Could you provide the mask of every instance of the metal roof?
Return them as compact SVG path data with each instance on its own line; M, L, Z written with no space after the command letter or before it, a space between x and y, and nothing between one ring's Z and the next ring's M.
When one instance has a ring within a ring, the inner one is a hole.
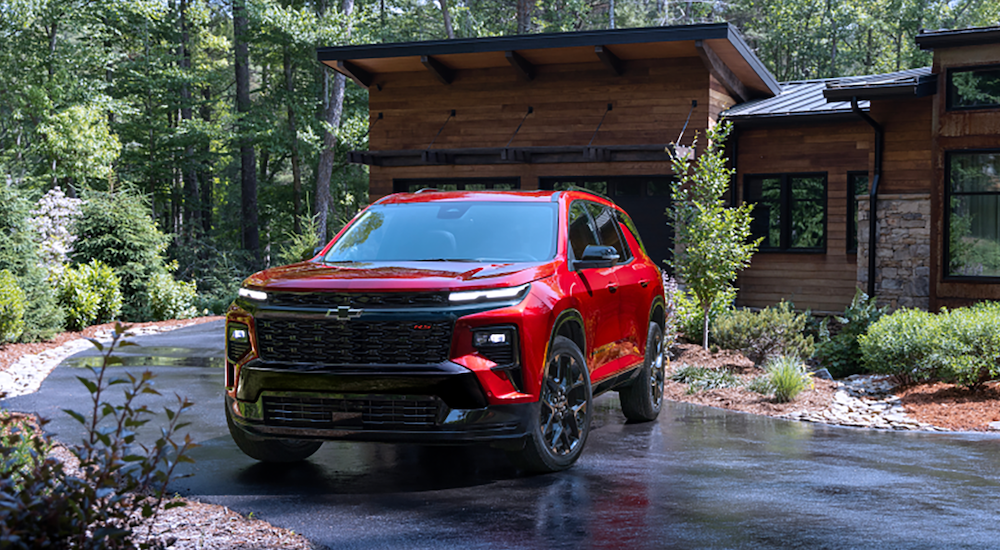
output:
M850 100L829 101L823 94L828 89L844 90L849 89L863 89L867 86L890 84L897 87L902 83L911 83L915 85L919 77L932 74L930 67L876 75L870 75L784 82L781 86L782 91L774 97L747 102L736 106L722 113L724 117L734 121L844 114L852 112ZM864 111L869 108L869 101L859 101L859 105Z
M940 48L1000 43L1000 26L985 27L950 30L936 30L932 31L922 30L915 40L917 45L924 50Z

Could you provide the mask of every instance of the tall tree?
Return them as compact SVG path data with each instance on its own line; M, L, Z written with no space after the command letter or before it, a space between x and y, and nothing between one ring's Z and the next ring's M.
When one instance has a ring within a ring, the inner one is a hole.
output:
M258 218L256 164L254 146L248 119L251 111L249 53L247 31L248 24L246 9L246 0L234 0L233 9L233 17L237 112L240 117L239 125L240 133L239 142L241 165L241 191L242 237L244 249L252 253L258 263L261 259Z
M346 77L338 71L334 76L331 97L323 99L326 106L324 117L325 128L323 142L316 171L317 177L315 200L315 211L317 230L317 239L321 244L325 244L328 238L327 229L329 217L331 213L335 220L337 213L335 204L331 199L330 183L333 171L337 138L336 132L340 125L343 109L346 81ZM354 8L354 0L342 0L342 11L349 21ZM351 29L348 21L347 35L349 38ZM324 67L324 73L328 73L329 69Z
M447 38L454 39L455 35L449 10L447 0L438 0L441 8L442 16Z
M201 195L198 178L198 165L194 158L194 145L191 140L187 140L182 163L182 173L184 197L184 213L185 233L200 230L201 209L200 205ZM180 37L180 58L179 63L181 75L181 125L185 127L189 126L193 117L191 85L190 81L191 65L190 36L188 18L189 0L180 0L179 9Z

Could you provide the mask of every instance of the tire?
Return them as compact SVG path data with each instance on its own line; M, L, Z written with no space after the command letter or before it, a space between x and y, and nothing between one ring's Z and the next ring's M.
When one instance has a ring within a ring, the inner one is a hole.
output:
M567 338L559 336L554 340L545 364L545 371L536 412L530 422L529 433L523 449L508 453L515 466L530 473L546 473L564 470L573 465L581 454L590 430L592 415L592 390L589 373L584 357L577 345Z
M322 441L298 440L271 438L251 438L240 428L234 423L229 406L225 406L227 422L231 436L241 451L249 457L263 462L286 463L303 461L315 453L322 446Z
M619 390L619 397L623 413L628 420L644 422L655 420L658 416L662 407L666 365L666 360L664 356L662 331L658 324L650 323L648 331L645 359L638 376L630 386Z

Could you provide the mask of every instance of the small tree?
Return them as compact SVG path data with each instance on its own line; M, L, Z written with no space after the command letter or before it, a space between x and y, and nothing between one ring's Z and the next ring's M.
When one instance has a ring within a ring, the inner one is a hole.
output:
M731 123L725 122L708 131L708 146L692 165L691 156L682 153L679 145L676 152L670 150L675 178L672 184L672 205L666 212L673 227L677 248L670 264L693 296L704 313L703 347L708 348L710 310L714 302L731 289L739 271L748 266L762 239L749 241L752 204L744 204L734 208L726 208L722 198L735 171L726 166L723 143L731 129ZM694 150L697 143L696 137L690 151Z

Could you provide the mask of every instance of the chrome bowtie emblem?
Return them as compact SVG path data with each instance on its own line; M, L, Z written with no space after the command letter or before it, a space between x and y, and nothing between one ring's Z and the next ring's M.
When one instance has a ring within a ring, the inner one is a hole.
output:
M328 318L335 318L338 320L348 320L360 317L363 312L363 309L354 309L347 306L340 306L336 308L328 309L326 316Z

